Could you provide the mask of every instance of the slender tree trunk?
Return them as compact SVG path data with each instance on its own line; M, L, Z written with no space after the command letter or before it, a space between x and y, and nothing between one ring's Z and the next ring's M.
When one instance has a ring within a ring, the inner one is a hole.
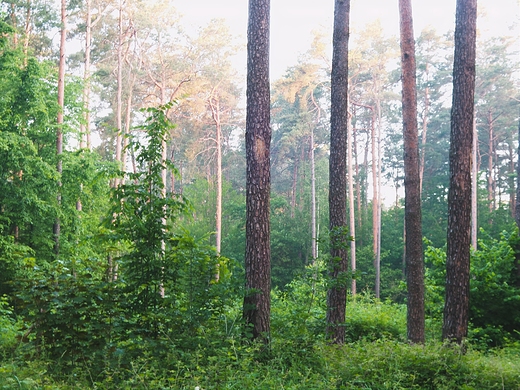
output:
M425 166L426 144L427 140L428 120L429 115L430 99L430 91L428 86L426 86L424 94L424 109L422 117L422 137L421 142L420 165L419 179L420 181L420 194L422 194L424 173ZM429 67L427 63L426 66L425 72L428 83Z
M331 80L331 125L329 171L329 217L331 248L331 258L329 266L331 285L327 293L327 335L335 344L342 344L345 340L345 329L341 324L345 322L346 300L346 291L345 276L348 258L346 239L347 220L346 215L346 179L347 169L346 165L347 151L348 111L348 49L350 0L335 0L333 42L333 54Z
M116 107L116 140L115 159L121 169L122 155L122 85L123 79L122 75L123 61L123 12L124 0L119 0L118 33L117 60L117 84ZM115 178L115 186L117 187L120 182L120 178Z
M216 175L217 182L216 211L216 249L219 254L221 250L222 230L222 132L220 114L220 101L218 96L214 97L215 91L213 93L209 100L209 104L211 109L213 122L214 120L216 135L215 133L216 153Z
M359 164L357 156L357 132L354 127L352 130L352 139L353 153L355 176L356 179L355 184L356 200L357 214L356 212L357 218L357 226L361 231L363 222L362 217L363 216L362 211L362 200L361 181ZM360 239L360 243L362 246L362 239Z
M249 0L247 60L246 117L246 217L245 292L243 308L243 315L246 325L251 327L252 337L268 342L270 331L270 215L270 145L271 139L270 116L269 57L270 13L270 0Z
M315 162L314 127L311 127L310 140L310 146L311 180L311 232L312 248L311 246L312 254L312 264L314 264L318 256L317 248L317 227L316 204L316 185Z
M11 1L10 5L10 9L9 16L10 17L13 28L15 29L13 35L13 44L16 49L18 45L18 35L17 31L18 21L17 22L15 3Z
M91 149L90 122L90 92L91 88L90 79L91 51L91 43L92 13L91 4L93 0L85 0L86 13L85 20L86 25L85 38L85 47L84 70L83 81L84 79L83 100L83 108L84 112L83 115L84 123L81 124L80 129L80 147Z
M514 219L516 206L515 189L514 191L515 185L515 168L514 153L513 146L511 138L508 143L508 154L510 158L509 161L509 173L508 177L509 191L509 204L511 215Z
M316 184L315 159L315 148L314 131L315 127L319 124L321 116L321 110L314 97L314 95L311 91L311 98L315 108L317 111L315 122L311 127L310 136L310 149L311 171L311 223L312 245L312 264L314 265L316 260L318 257L318 237L317 214Z
M443 334L443 339L455 342L460 344L467 335L469 316L469 289L471 210L471 161L473 138L474 101L475 83L476 22L477 14L477 0L457 0L456 13L455 44L453 75L453 99L451 115L450 156L450 184L448 196L448 219L446 273L446 295L444 311Z
M127 168L128 151L127 148L129 142L128 137L130 135L132 127L132 110L133 92L133 88L135 80L135 75L130 77L133 79L130 83L126 100L125 115L125 121L123 142L121 156L121 168L123 172L126 172ZM124 182L124 176L121 182Z
M472 162L472 188L471 211L471 245L475 251L477 250L478 230L478 222L477 218L478 214L478 200L477 198L478 194L477 190L478 176L477 151L478 147L478 138L476 122L476 118L474 116L473 127L473 139Z
M514 216L515 220L518 230L518 236L516 243L515 252L515 256L513 274L514 278L513 278L515 286L520 287L520 143L519 141L517 151L516 178L516 200L514 212ZM520 140L520 120L519 118L518 126L517 139Z
M413 31L412 5L410 0L399 0L402 83L403 135L404 143L405 200L405 231L406 275L408 296L407 297L407 335L409 340L414 343L424 343L425 339L424 279L424 272L422 238L421 200L419 150L417 115L416 65L415 56L415 44Z
M356 234L355 211L354 185L353 158L353 131L351 119L352 116L349 111L348 116L347 155L348 193L349 192L348 198L349 204L349 225L350 235L354 238L350 243L350 255L351 271L353 276L351 282L351 294L354 296L357 292L357 286L355 274L357 268L356 261Z
M67 27L66 8L66 0L61 0L61 21L60 44L60 52L58 76L58 103L59 109L57 117L57 133L56 142L57 164L57 171L59 175L58 190L57 198L58 206L61 207L61 191L62 181L61 183L62 165L63 139L64 107L65 83L66 50L66 31ZM60 238L61 224L58 216L54 226L55 250L56 255L59 255L60 247Z
M31 32L31 23L32 13L31 15L32 7L31 0L27 0L26 5L26 12L25 29L25 33L23 42L24 64L25 65L27 65L28 53L29 44L29 40Z
M378 215L379 205L378 182L377 153L376 114L374 108L371 106L372 116L371 134L372 168L372 187L373 191L372 198L372 218L373 240L374 265L375 271L375 294L376 298L380 298L380 263L378 255L379 251L379 242L378 238L379 232L379 220Z
M292 179L291 190L291 200L290 204L291 206L291 210L290 215L293 219L295 215L296 203L297 183L299 166L300 162L298 158L295 158L294 162Z
M494 121L492 117L492 113L490 109L487 116L488 128L489 141L488 146L488 171L487 180L489 209L490 215L495 208L495 187L496 185L494 177Z

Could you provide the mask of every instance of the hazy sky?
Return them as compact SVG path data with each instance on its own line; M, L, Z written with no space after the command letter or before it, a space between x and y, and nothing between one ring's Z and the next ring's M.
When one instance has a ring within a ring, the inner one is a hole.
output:
M287 67L296 64L298 55L309 49L313 30L319 29L327 33L331 32L334 0L271 0L271 75L273 79L280 77L285 71ZM248 0L176 0L175 6L183 16L184 24L192 31L204 25L213 18L225 18L234 34L240 37L245 44L247 25ZM478 27L482 34L499 35L520 35L518 25L520 10L519 0L479 0L479 17ZM356 33L368 23L380 19L386 32L397 36L399 24L397 0L351 0L351 40L355 40ZM440 33L454 29L456 0L414 0L412 4L414 16L414 25L417 36L424 27L431 25ZM514 31L509 29L515 24ZM245 69L245 52L243 58Z

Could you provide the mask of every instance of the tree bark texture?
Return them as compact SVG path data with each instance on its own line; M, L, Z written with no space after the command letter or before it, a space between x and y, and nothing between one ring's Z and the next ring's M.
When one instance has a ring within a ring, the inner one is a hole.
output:
M443 339L459 343L467 336L469 311L470 234L471 226L471 163L473 136L475 77L476 31L477 0L457 0L455 38L455 46L453 76L453 98L451 114L450 157L450 184L448 196L448 215L446 281L446 295L444 312Z
M424 343L425 339L424 284L424 272L422 238L419 144L418 132L415 46L413 31L413 24L411 0L399 0L401 60L402 72L402 98L404 153L405 217L406 241L405 257L407 288L407 336L410 341L416 343Z
M346 193L348 113L347 99L348 91L348 48L350 0L336 0L334 15L333 48L332 72L331 77L331 130L329 168L329 221L331 245L331 258L329 266L331 285L327 294L327 333L332 342L342 344L345 340L345 331L342 325L345 321L346 299L346 284L349 279L346 274L348 257L346 230L347 226L346 205Z
M271 130L270 125L269 47L270 0L249 0L249 7L247 59L246 157L247 162L246 183L246 245L245 264L246 280L243 313L246 324L252 327L252 338L261 338L268 342L270 327L270 155Z

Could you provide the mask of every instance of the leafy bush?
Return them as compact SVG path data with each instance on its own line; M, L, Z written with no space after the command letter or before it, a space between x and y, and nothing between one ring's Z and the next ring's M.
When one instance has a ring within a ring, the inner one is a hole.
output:
M13 312L9 305L7 296L1 296L0 299L0 357L6 358L13 351L17 344L20 336L20 324L15 320Z
M472 340L474 345L486 349L490 347L502 346L520 338L519 328L520 324L520 287L516 285L515 280L514 266L515 258L511 245L514 241L514 237L504 231L499 240L488 238L479 240L478 250L471 253L470 284L470 327L469 336ZM440 325L444 303L444 289L446 256L444 250L436 248L428 247L425 254L426 266L426 311L431 323L437 324L434 327L437 338L440 333Z

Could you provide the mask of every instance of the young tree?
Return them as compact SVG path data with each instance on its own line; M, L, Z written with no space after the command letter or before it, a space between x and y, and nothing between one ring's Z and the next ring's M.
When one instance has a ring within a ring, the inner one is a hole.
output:
M329 268L330 276L332 280L327 295L327 334L334 343L341 344L345 342L345 328L339 325L345 322L346 300L346 276L348 256L345 231L347 227L346 204L346 174L348 115L347 97L348 93L348 48L350 0L335 0L333 43L333 54L331 80L331 125L329 175L329 220L331 247L331 258Z
M407 331L409 340L416 343L423 343L425 339L424 328L424 272L422 242L420 182L417 112L415 45L413 33L413 24L411 0L399 0L402 82L403 137L404 141L405 204L405 257L408 295L407 306Z
M249 7L247 60L246 157L247 161L246 182L246 239L245 270L246 276L243 315L245 321L252 329L252 335L254 339L260 338L267 342L270 330L270 225L269 221L270 209L270 143L271 139L270 116L269 51L270 0L249 0Z
M448 196L448 217L446 275L446 295L444 311L443 339L456 342L460 344L467 335L469 315L469 293L471 206L471 161L473 137L474 98L475 86L476 24L477 12L477 0L458 0L456 10L455 44L453 77L453 95L451 117L450 156L450 184Z

